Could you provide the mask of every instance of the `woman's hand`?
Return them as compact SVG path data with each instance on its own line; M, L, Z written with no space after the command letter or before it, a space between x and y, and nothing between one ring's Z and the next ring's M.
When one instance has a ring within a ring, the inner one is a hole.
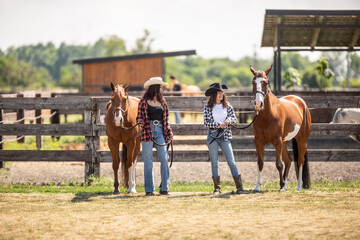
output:
M228 118L225 122L225 125L228 126L232 123L231 122Z
M220 123L219 127L220 125L220 128L222 128L226 127L226 124L224 123Z

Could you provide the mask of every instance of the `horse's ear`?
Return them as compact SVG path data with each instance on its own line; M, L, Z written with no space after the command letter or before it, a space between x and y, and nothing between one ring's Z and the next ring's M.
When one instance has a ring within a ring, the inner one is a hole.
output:
M257 73L254 68L250 65L250 69L254 76L257 74Z
M272 69L272 65L265 71L266 75L267 77L268 75Z
M125 87L124 88L124 89L126 93L129 89L131 85L129 84Z
M112 91L115 91L115 87L112 81L110 85Z

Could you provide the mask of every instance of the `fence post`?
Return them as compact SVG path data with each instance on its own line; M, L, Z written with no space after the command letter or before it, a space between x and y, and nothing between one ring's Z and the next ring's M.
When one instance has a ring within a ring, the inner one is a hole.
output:
M42 115L42 110L40 109L36 109L35 112L36 124L42 124L42 117L38 117ZM36 135L36 143L37 149L41 149L42 145L42 136L40 135ZM36 94L35 97L37 98L41 98L41 94Z
M24 117L24 109L17 109L17 120L23 119ZM19 139L16 141L19 143L24 143L25 141L25 137L23 137ZM23 94L17 94L17 98L23 98ZM23 120L19 122L17 123L19 124L24 124L25 121ZM22 136L17 136L17 138L21 137Z
M50 122L51 120L51 124L60 124L60 117L59 110L55 109L51 109L51 116L55 111L56 113L51 117ZM56 138L58 141L60 138L60 136L52 136L52 139ZM56 93L51 93L51 98L56 97Z
M97 177L101 176L100 175L100 164L99 160L97 156L97 151L100 150L100 138L97 131L96 132L92 131L92 136L85 136L85 150L91 150L92 154L91 155L91 162L85 162L85 182L88 180L89 176L93 175ZM93 126L99 123L100 121L100 110L97 105L93 103L93 99L91 97L90 99L92 102L93 109L91 110L85 110L84 114L84 118L85 124L91 125Z
M4 110L0 109L0 124L2 124L3 118L3 111ZM1 143L3 139L1 135L0 137L0 150L4 149L3 148L3 143ZM0 161L0 168L4 168L5 166L5 162Z

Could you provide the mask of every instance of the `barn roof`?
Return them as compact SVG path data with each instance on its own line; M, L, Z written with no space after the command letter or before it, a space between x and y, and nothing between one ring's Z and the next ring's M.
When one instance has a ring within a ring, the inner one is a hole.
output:
M360 40L359 36L360 32L360 10L266 10L261 47L278 47L278 36L280 41L279 47L301 47L313 49L320 47L341 47L350 50L360 46Z
M125 60L142 59L147 58L168 57L178 56L185 55L192 55L196 54L196 50L190 50L186 51L169 52L159 53L139 54L132 55L128 55L112 57L94 58L83 59L73 60L73 64L77 64L95 63L99 62L120 61Z

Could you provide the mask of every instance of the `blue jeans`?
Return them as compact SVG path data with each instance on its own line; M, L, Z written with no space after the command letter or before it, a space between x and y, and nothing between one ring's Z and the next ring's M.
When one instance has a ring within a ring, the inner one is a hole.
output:
M160 169L161 177L161 191L169 191L169 182L170 176L168 164L168 154L166 146L159 146L151 141L149 142L141 141L142 147L142 155L144 163L144 178L145 192L154 192L155 190L154 184L153 167L153 146L155 146L158 154L158 158L161 163ZM153 137L156 142L160 144L165 144L165 140L163 134L163 128L162 123L156 126L150 123L151 128Z
M225 141L223 135L221 138L214 140L210 145L210 143L213 139L210 135L210 129L207 138L207 145L209 150L211 165L212 173L212 177L216 179L219 175L218 170L218 155L219 145L226 159L228 165L231 171L232 176L238 177L239 175L238 170L236 166L233 152L232 147L230 140ZM215 132L211 135L216 136Z

